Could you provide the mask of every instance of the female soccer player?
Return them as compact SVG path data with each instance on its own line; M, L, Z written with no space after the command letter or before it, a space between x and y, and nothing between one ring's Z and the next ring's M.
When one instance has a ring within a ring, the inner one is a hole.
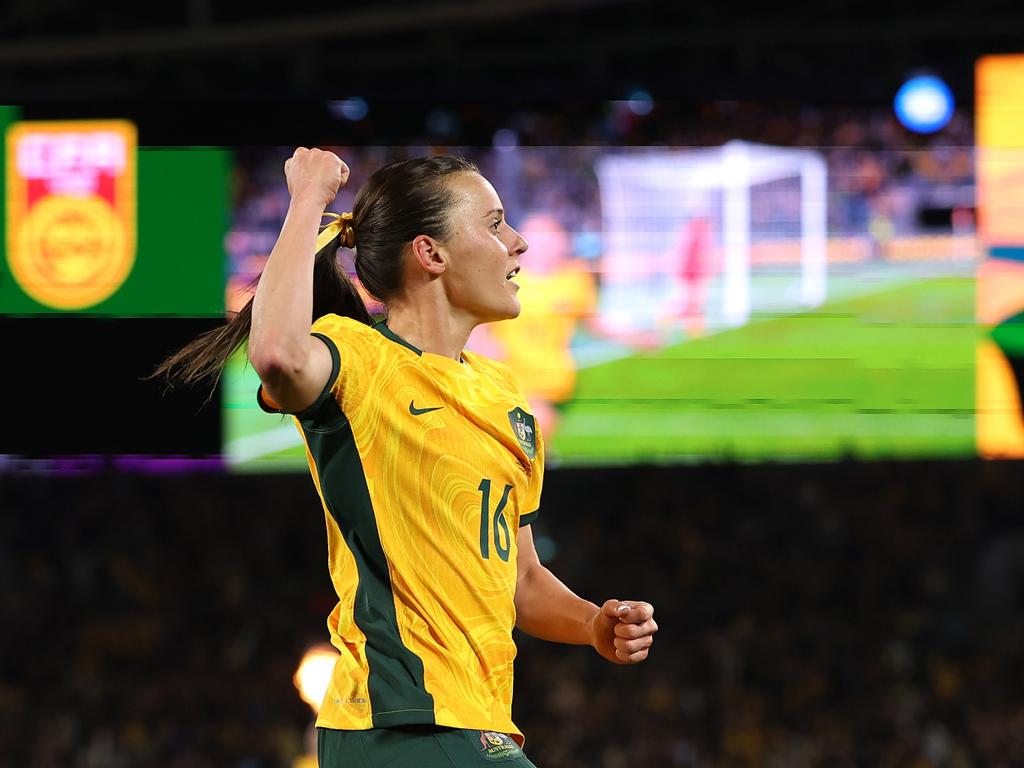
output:
M327 516L329 569L339 600L327 623L339 655L318 720L318 757L322 768L452 768L506 760L510 766L533 766L520 749L525 739L511 719L515 627L543 640L591 646L615 664L632 664L646 659L657 628L650 603L612 599L599 606L575 595L538 561L530 526L538 513L545 454L540 433L514 377L504 365L462 349L477 324L515 318L520 310L515 279L527 242L505 221L499 196L471 162L452 157L420 158L393 163L374 173L357 194L352 213L340 216L318 237L323 214L349 176L349 168L331 152L299 147L284 166L292 202L251 303L226 326L186 347L162 367L183 382L218 373L229 354L248 337L248 355L262 382L257 400L265 410L293 414L305 441L310 470ZM375 324L335 258L338 245L356 248L355 269L364 288L387 306L387 321Z

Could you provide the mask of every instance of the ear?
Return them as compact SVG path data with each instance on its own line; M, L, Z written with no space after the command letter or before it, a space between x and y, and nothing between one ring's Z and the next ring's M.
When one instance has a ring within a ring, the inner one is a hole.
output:
M438 276L446 270L446 257L442 252L440 242L426 235L419 235L412 242L412 253L420 268L432 276Z

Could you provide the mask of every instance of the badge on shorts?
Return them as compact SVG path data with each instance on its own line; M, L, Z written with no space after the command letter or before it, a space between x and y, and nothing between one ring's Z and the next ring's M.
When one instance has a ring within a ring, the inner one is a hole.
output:
M536 437L534 417L526 412L521 407L517 407L507 414L514 433L522 449L531 460L536 457Z
M481 755L486 759L492 761L499 761L511 759L522 755L522 751L516 742L508 735L500 732L480 731Z

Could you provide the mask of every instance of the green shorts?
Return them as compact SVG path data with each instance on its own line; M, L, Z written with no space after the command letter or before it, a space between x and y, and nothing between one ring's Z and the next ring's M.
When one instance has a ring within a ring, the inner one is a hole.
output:
M317 728L317 747L319 768L487 768L494 765L504 768L536 768L509 735L486 731L457 729L431 725L412 725L406 726L365 730L341 730Z

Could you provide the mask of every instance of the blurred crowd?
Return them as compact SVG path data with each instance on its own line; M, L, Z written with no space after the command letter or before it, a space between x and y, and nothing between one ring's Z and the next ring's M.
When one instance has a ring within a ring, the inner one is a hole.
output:
M626 101L606 104L603 111L554 113L523 111L513 113L485 144L468 145L465 138L477 136L455 111L429 114L422 135L400 147L379 145L330 147L349 163L354 173L332 208L350 211L355 191L371 172L386 162L406 156L445 152L460 154L474 160L499 191L512 224L539 210L556 217L573 234L575 255L585 260L601 254L601 199L594 161L609 152L667 148L717 147L733 139L786 147L804 147L818 150L826 160L828 176L828 229L832 237L862 236L877 240L921 233L972 233L975 227L973 125L967 113L958 110L945 128L929 137L903 129L888 106L851 108L770 107L738 102L716 102L688 111L666 104L637 105ZM275 241L289 203L282 167L293 148L259 147L237 151L233 223L227 242L233 273L249 281L257 276ZM755 196L752 225L757 235L798 236L799 188L794 178L782 194ZM757 205L758 199L783 202L783 210L773 211Z
M0 603L0 766L123 768L130 766L287 766L302 747L302 731L310 709L296 697L290 678L307 644L324 639L324 619L333 605L319 536L324 529L309 481L188 476L149 478L128 475L59 479L1 477L0 576L5 586Z
M588 648L546 644L519 634L514 717L527 736L526 752L540 768L824 766L887 768L965 768L1024 765L1021 608L1024 591L1024 480L1017 463L839 463L816 465L651 467L551 471L534 533L546 564L576 592L598 603L610 598L650 600L661 628L648 662L630 668L607 663ZM93 474L80 477L0 476L0 745L0 766L95 768L130 766L288 768L307 750L312 711L300 700L291 679L306 647L326 640L325 619L334 601L327 573L323 513L307 476Z
M1024 494L1018 466L973 464L841 464L813 467L729 467L686 470L624 470L597 490L582 472L547 495L548 509L587 508L572 522L546 517L560 544L558 570L586 575L587 593L597 598L651 596L661 627L652 664L636 669L609 669L584 654L569 659L535 643L522 648L519 706L544 705L531 733L542 757L552 766L855 766L930 767L1007 766L1024 764L1024 699L1020 698L1024 529L1019 520ZM574 508L571 499L584 492L588 501Z

